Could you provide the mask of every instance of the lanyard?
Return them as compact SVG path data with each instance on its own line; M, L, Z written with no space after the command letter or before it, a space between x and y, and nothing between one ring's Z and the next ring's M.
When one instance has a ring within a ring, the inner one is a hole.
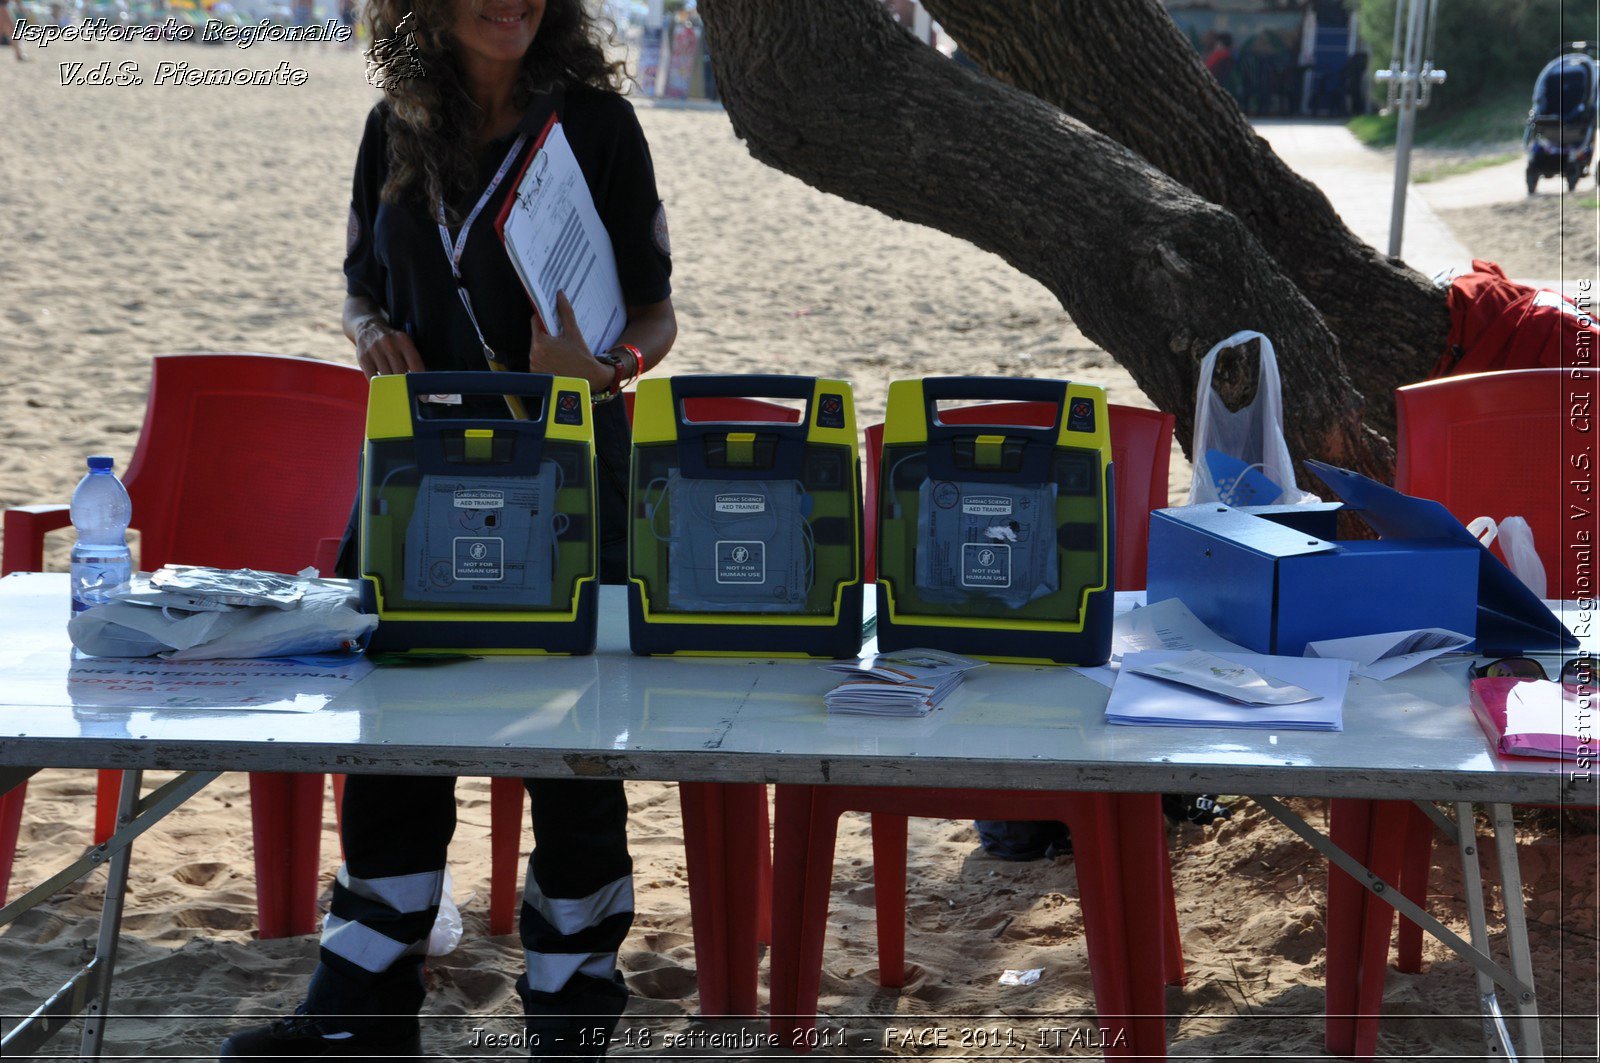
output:
M528 139L525 132L518 137L486 188L462 224L456 237L453 241L443 220L444 214L443 202L439 204L439 232L461 302L480 342L485 357L491 369L504 370L505 364L488 343L476 317L468 291L460 271L460 263L472 226L503 180Z

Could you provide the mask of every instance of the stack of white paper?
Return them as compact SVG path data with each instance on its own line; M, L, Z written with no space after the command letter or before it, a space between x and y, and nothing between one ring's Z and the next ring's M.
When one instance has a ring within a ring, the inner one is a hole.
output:
M909 649L870 656L851 662L835 662L822 667L852 677L823 696L829 713L899 717L922 717L932 711L961 683L966 672L984 666L983 662L932 649Z
M1257 675L1244 675L1227 696L1146 673L1161 667L1161 671L1193 655L1193 651L1164 650L1132 653L1125 656L1105 711L1107 723L1170 726L1217 726L1283 730L1342 731L1342 709L1351 666L1346 660L1283 657L1246 653L1219 653L1214 656L1233 665L1241 665ZM1240 698L1277 701L1281 703L1249 703ZM1226 683L1234 677L1221 676Z

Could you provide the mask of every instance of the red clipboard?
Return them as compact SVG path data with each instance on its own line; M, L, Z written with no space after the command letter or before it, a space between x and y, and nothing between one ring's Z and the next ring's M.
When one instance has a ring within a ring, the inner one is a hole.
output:
M559 114L554 109L536 138L512 181L510 194L506 198L495 219L494 229L504 248L504 227L512 207L517 202L517 193L530 165L542 148L551 131L559 121ZM525 291L525 295L541 329L546 333L550 332L548 324L544 322L531 295Z
M559 113L553 110L533 143L531 148L511 183L512 194L508 195L495 219L494 225L496 233L504 244L504 226L516 197L515 192L520 186L530 165L545 143L551 131L559 120Z

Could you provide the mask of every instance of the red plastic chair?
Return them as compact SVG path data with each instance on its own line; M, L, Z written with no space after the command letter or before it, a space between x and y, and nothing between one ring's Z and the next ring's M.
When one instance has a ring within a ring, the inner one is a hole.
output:
M771 848L766 786L759 784L724 784L681 782L679 788L696 953L701 1013L705 1015L755 1015L759 944L771 939ZM512 931L519 898L516 888L521 837L524 787L517 778L496 778L491 781L491 866L490 933L506 934ZM686 399L686 417L693 421L797 423L800 410L745 397ZM633 414L633 392L625 392L624 399L630 422Z
M1578 493L1566 453L1579 454L1589 438L1567 416L1584 417L1593 413L1567 410L1569 394L1591 388L1598 374L1591 370L1529 369L1452 377L1403 387L1396 390L1398 430L1396 488L1408 494L1438 500L1464 523L1483 514L1497 519L1516 514L1528 519L1540 557L1546 565L1550 598L1575 598L1593 586L1577 582L1590 563L1563 538L1574 504L1582 511L1592 510L1592 500ZM1563 431L1572 445L1563 453Z
M1146 583L1149 512L1168 506L1170 462L1176 417L1162 411L1111 404L1109 410L1115 486L1116 562L1115 587L1122 590L1142 589ZM941 420L954 424L996 423L1047 428L1055 423L1056 407L1047 402L993 403L993 404L940 411ZM878 459L882 450L883 426L879 423L865 429L867 457L863 473L869 515L877 513ZM876 580L876 519L867 520L865 579ZM1148 469L1150 476L1134 478L1131 471Z
M313 564L331 572L354 498L368 384L356 369L310 359L266 355L210 354L159 355L153 361L150 397L139 441L123 478L133 502L133 526L140 531L140 565L152 570L170 562L294 572ZM314 928L323 785L322 775L250 773L260 928L262 938L310 933ZM3 572L42 569L44 534L70 524L67 505L13 507L5 512ZM5 797L0 813L0 900L5 895L25 790L19 788ZM101 842L113 832L120 771L101 771L95 837Z
M1164 832L1157 795L1100 796L1070 793L879 787L779 787L774 881L780 910L801 912L800 920L780 922L772 947L772 1029L802 1048L816 1010L837 819L845 811L871 812L880 984L893 989L904 984L907 819L911 816L965 819L1060 819L1073 830L1098 1004L1101 1016L1161 1013L1160 982L1130 978L1130 959L1162 958L1152 968L1174 983L1183 980L1182 961ZM1116 499L1117 587L1130 590L1144 586L1150 509L1166 507L1174 416L1157 411L1114 405L1109 407ZM1047 426L1055 423L1059 408L1049 403L997 403L939 412L945 423ZM867 579L876 579L876 522L883 425L868 426L865 468ZM1163 910L1163 919L1138 924L1139 941L1122 940L1120 906L1141 890L1151 902L1129 910ZM1129 1027L1128 1050L1165 1051L1160 1021L1134 1020ZM1118 857L1103 852L1094 838L1117 837L1127 864L1119 873Z
M1593 394L1597 373L1591 370L1529 369L1458 376L1397 388L1397 490L1443 503L1463 524L1479 516L1525 516L1547 573L1549 597L1567 599L1593 594L1580 552L1565 548L1571 525L1565 514L1593 511L1593 501L1577 492L1566 455L1584 453L1588 435L1572 419L1570 393ZM1375 1050L1390 931L1397 913L1335 868L1329 880L1327 1047L1340 1055L1371 1056ZM1405 802L1333 801L1331 816L1335 840L1355 856L1367 855L1369 868L1398 885L1405 896L1425 907L1433 850L1433 823L1419 810ZM1407 919L1399 919L1396 967L1407 974L1421 971L1422 929Z

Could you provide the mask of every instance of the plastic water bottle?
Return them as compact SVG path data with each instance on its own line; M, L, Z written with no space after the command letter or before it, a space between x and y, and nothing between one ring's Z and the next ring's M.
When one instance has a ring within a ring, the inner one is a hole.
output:
M129 588L132 570L131 554L126 541L126 533L131 520L131 500L124 486L113 472L114 459L106 456L92 456L87 459L88 472L74 490L70 508L71 521L77 533L77 540L71 552L71 590L73 614L108 601L115 594Z

